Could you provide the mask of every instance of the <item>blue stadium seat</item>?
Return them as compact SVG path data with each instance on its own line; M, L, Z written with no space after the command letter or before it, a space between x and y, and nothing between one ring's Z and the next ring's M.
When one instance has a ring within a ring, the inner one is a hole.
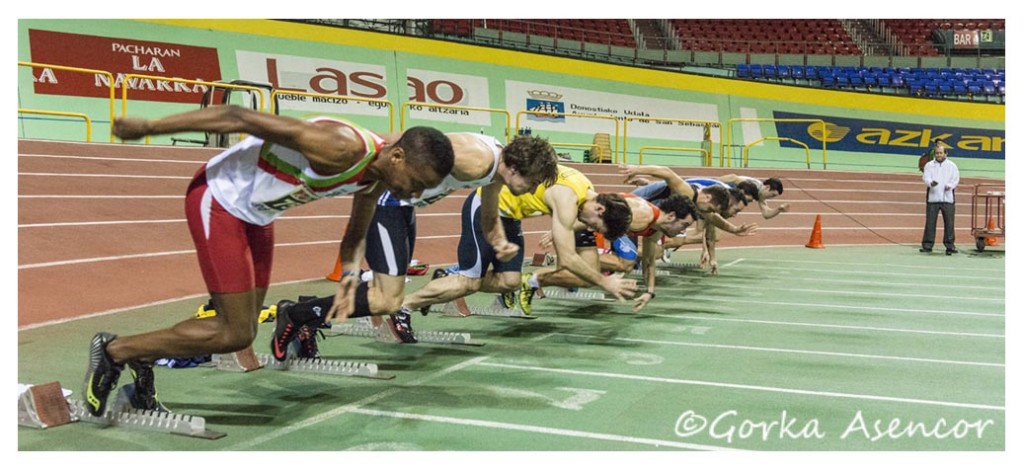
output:
M778 75L776 65L768 65L764 65L762 69L763 71L764 77L769 78L776 78Z
M953 93L960 95L966 94L967 92L967 88L962 82L960 83L953 83L952 85Z
M750 77L750 70L749 65L745 63L742 63L737 65L736 73L738 78L746 78Z
M803 66L794 66L791 70L791 76L796 79L804 79L805 75L804 74L805 70Z
M779 78L791 78L791 71L790 66L786 65L779 65L777 68L777 73Z

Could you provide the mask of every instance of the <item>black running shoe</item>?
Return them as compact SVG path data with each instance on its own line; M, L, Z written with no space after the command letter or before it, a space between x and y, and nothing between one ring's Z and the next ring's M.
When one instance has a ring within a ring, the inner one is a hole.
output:
M436 268L432 275L432 280L434 280L445 277L449 276L451 273L446 270L441 268ZM428 304L424 306L419 309L420 313L425 316L428 315L430 307L433 306Z
M297 335L300 326L292 321L288 313L288 309L296 303L289 300L281 300L277 305L277 311L275 323L275 329L272 337L271 346L272 354L277 361L285 361L288 357L288 345Z
M403 343L417 343L418 341L415 337L411 325L411 312L404 307L400 311L390 315L386 322L395 338Z
M107 400L112 390L116 387L123 365L116 364L111 358L106 350L107 345L116 338L116 335L104 332L99 332L92 339L90 349L88 366L83 385L86 409L94 416L102 416L106 408Z
M141 410L152 410L166 412L167 410L157 399L157 393L155 387L155 378L153 370L153 364L145 363L138 361L129 361L128 364L133 381L133 387L132 392L129 396L129 401L132 407Z
M317 341L317 333L324 335L319 330L309 325L302 325L299 329L295 339L299 343L298 352L298 358L314 359L320 357Z

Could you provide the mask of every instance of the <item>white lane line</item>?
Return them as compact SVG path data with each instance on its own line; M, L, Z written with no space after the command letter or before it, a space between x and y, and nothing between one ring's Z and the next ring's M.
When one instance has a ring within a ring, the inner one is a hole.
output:
M137 220L103 221L67 222L55 223L19 224L17 228L41 228L109 225L153 224L172 223L185 223L187 219L164 219L162 220ZM311 220L334 219L348 219L350 215L312 215L308 216L282 216L275 220ZM449 217L461 215L461 213L425 213L421 214L417 214L417 217Z
M722 266L723 268L726 267L732 266L741 262L745 260L744 258L739 258Z
M187 219L164 219L162 220L131 220L109 221L73 222L48 223L26 224L19 224L17 228L42 228L65 227L78 227L89 226L112 225L156 224L175 223L185 223Z
M938 278L948 282L950 274L934 274L915 272L910 273L906 272L895 272L884 270L864 271L842 270L841 274L845 275L860 274L876 278L886 276L892 276L922 278ZM817 272L822 273L837 274L841 272L834 269L830 270L798 267L778 267L779 271ZM969 280L986 280L1002 282L1005 280L1005 276L983 276L971 275ZM957 279L957 288L963 281L963 279ZM782 275L779 272L775 275ZM946 258L942 256L940 259Z
M842 329L902 333L964 337L972 337L1005 339L1005 335L1001 334L970 333L927 330L920 330L876 327L796 322L726 318L706 316L697 316L693 314L675 315L646 313L643 315L681 320L712 321L759 324L782 326L791 326L830 329Z
M184 199L186 195L99 195L23 195L19 194L18 199Z
M33 173L19 172L17 176L34 176L57 177L85 177L114 178L120 179L129 178L152 179L166 179L187 180L191 180L193 176L170 176L148 175L107 174L82 174L78 173L74 174L68 173Z
M694 450L726 450L735 451L740 449L680 442L603 433L599 433L547 427L471 419L457 418L369 409L351 409L351 413L377 417L386 417L400 419L424 421L463 426L470 426L510 431L516 431L534 434L553 435L587 439L646 445L656 447L665 447Z
M374 403L411 388L445 376L481 363L488 360L491 356L483 356L464 361L427 376L409 382L402 387L393 387L357 401L331 409L323 413L314 416L295 424L287 426L230 447L224 450L240 450L255 447L279 437L345 414L360 411L362 407ZM546 333L530 339L529 341L543 341L554 333Z
M990 317L996 317L1003 318L1006 314L960 311L925 309L914 309L883 307L872 307L851 305L833 304L802 303L792 302L773 302L761 300L745 300L734 298L730 298L725 302L734 303L732 302L762 305L773 305L799 307L810 307L826 309L877 311L900 313L935 314L956 315ZM695 300L715 302L723 302L723 298L718 298L683 295L670 295L666 297L682 300L686 300L691 301Z
M162 305L192 299L209 299L209 293L204 292L202 293L189 295L175 298L167 299L126 307L112 309L83 315L20 326L19 331L35 329L41 327L57 325L81 320L109 315L143 308ZM272 287L289 285L313 281L321 281L323 277L312 278L280 282L271 284Z
M1002 296L998 297L976 297L954 296L944 295L939 299L933 294L922 294L890 293L859 291L794 288L779 287L759 285L753 286L749 283L734 284L715 282L715 287L730 287L740 289L744 289L747 294L752 296L756 295L761 296L766 291L807 292L807 293L828 294L858 295L871 298L882 297L915 298L925 298L939 300L944 303L952 300L979 301L984 302L1005 303L1005 299ZM762 288L764 291L758 292L756 288Z
M866 263L854 262L820 261L808 260L797 260L777 259L773 258L771 259L757 259L751 260L757 263L773 264L778 263L813 264L840 265L841 266L864 266L883 267L887 270L894 268L909 268L917 270L923 269L932 270L954 270L958 272L966 271L1006 272L1002 267L993 269L989 268L951 267L934 266L919 264L921 265L881 264L877 262L864 262Z
M67 159L86 160L109 161L141 162L150 163L179 163L195 165L200 165L207 162L212 156L204 158L203 160L180 160L158 159L132 158L104 157L75 156L67 155L35 154L19 154L19 158L25 157L34 158L44 158Z
M387 398L415 386L423 384L429 381L469 367L489 359L489 356L482 356L458 363L435 373L410 382L403 387L393 387L352 403L336 407L322 413L313 416L297 423L279 428L271 432L229 447L223 450L240 450L255 447L279 437L342 415L353 411L361 407Z
M1005 368L1004 364L996 363L965 361L897 356L836 352L765 347L686 342L659 340L652 340L622 337L607 338L598 336L566 333L559 333L559 335L615 341L688 347L765 352L801 355L811 355L828 356L861 359L874 359L894 361L920 362L950 365L958 365L988 367Z
M170 251L115 256L79 259L58 261L20 265L19 264L18 269L31 269L72 265L78 264L100 262L164 256L185 255L190 255L195 253L194 249L190 250ZM341 240L322 240L320 241L285 243L275 244L275 249L281 248L316 245L327 244L338 245ZM416 240L442 239L459 238L462 234L454 234L452 235L422 236L418 236ZM524 235L542 234L547 233L547 231L523 231Z
M170 256L190 254L194 254L195 250L191 250L169 251L117 256L100 257L71 260L18 265L18 270L28 269L32 269L90 263L98 262L145 258L165 256Z
M1004 406L929 400L873 395L820 391L730 383L668 378L615 373L541 367L488 362L480 362L479 366L543 372L566 375L574 375L661 383L759 391L766 392L850 399L930 405L955 408L1001 411L1005 410Z
M915 288L928 289L934 289L936 284L928 283L886 282L871 281L863 280L854 280L839 278L826 278L822 277L810 278L794 277L786 276L785 281L804 281L812 283L826 283L832 287L850 284L864 286L873 286L889 288L894 288L905 287L909 289ZM971 286L957 285L958 290L970 289L979 290L987 290L1005 292L1005 288L1001 285L997 286Z

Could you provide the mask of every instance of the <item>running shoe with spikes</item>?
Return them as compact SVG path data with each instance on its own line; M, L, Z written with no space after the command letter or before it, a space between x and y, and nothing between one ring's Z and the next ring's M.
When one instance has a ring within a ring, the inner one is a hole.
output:
M152 364L139 361L129 361L128 364L130 373L133 380L133 387L129 396L129 401L132 407L141 410L149 410L163 412L169 411L157 400L157 393L155 387L155 377Z
M296 303L289 300L282 300L277 303L277 312L275 322L275 329L272 337L271 346L272 354L277 361L285 361L288 357L288 345L296 337L301 325L292 322L287 310Z
M91 342L88 365L83 387L86 407L90 414L94 416L103 416L110 393L116 386L124 365L115 363L106 350L107 345L115 339L116 335L104 332L95 334Z
M304 325L299 328L296 338L298 344L298 350L297 355L299 358L314 359L319 358L318 339L316 334L324 335L324 333L318 329L309 325Z
M499 301L502 307L506 309L512 309L516 307L518 291L510 291L498 295Z
M392 334L400 343L417 343L418 341L415 337L411 325L411 311L403 306L399 311L389 316L386 322Z
M519 307L525 315L532 315L532 303L535 293L535 289L528 282L531 275L527 273L523 273L521 276L521 285L518 293Z

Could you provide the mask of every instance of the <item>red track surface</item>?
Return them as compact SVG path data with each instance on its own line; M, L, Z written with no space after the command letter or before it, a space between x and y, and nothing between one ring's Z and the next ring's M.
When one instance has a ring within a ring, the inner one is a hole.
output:
M202 295L205 291L184 219L184 192L195 170L218 151L210 149L157 146L69 143L25 140L19 142L19 317L19 327L187 296ZM785 193L770 204L791 203L790 213L763 221L753 205L736 218L736 222L758 222L761 228L753 237L724 236L719 246L802 245L808 241L816 214L823 217L823 244L919 243L924 220L924 190L918 173L890 174L812 170L808 171L744 169L738 173L761 178L776 176L783 178ZM293 209L276 222L276 248L272 283L320 278L332 268L351 203L351 197L323 201ZM416 258L430 264L455 263L460 224L459 213L467 191L460 191L418 213ZM966 250L974 246L970 234L970 184L1003 182L968 177L962 181L957 216L957 243ZM614 165L574 165L590 176L598 191L628 191ZM526 255L532 256L540 233L550 228L550 218L535 218L524 222L527 238ZM696 167L676 169L682 176L721 176L734 170Z

